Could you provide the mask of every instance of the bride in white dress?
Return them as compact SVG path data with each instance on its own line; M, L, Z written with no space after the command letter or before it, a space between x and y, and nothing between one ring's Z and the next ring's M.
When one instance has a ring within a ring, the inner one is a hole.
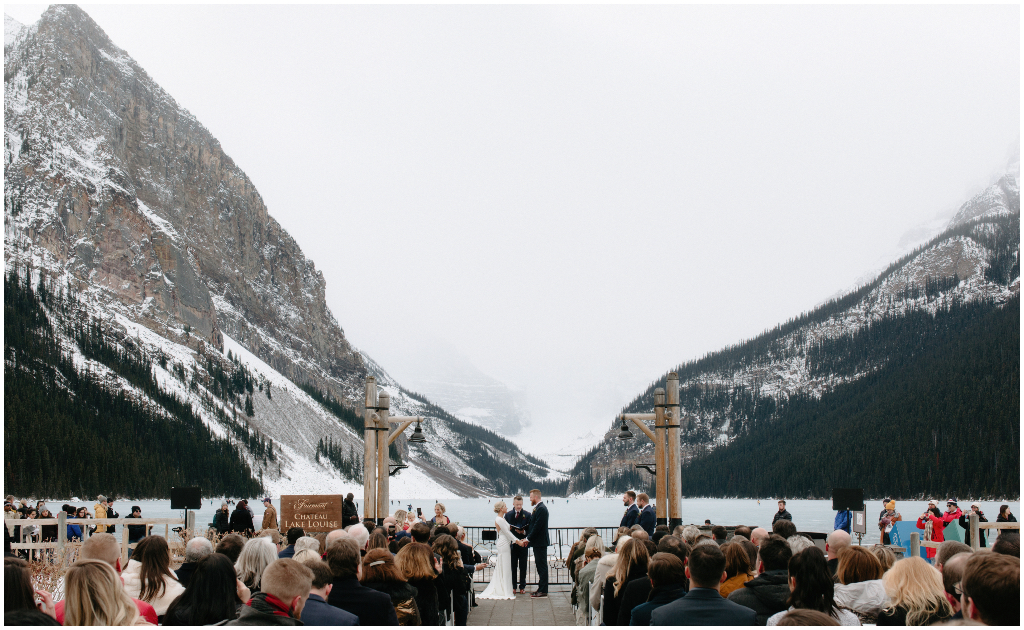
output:
M507 506L502 500L495 504L494 509L497 514L495 521L495 526L497 530L496 553L497 557L493 574L490 582L484 591L475 597L479 599L515 599L511 561L511 545L516 541L504 516L507 511Z

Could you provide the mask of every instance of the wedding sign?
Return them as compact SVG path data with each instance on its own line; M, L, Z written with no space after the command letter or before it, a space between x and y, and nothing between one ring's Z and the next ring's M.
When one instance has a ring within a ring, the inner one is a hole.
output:
M342 495L282 495L280 500L281 532L286 533L291 527L300 527L307 532L326 532L342 527Z

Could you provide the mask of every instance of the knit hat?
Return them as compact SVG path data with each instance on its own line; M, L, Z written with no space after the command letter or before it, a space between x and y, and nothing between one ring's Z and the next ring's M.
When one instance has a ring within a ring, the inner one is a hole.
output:
M976 503L972 503L971 506L971 508L978 508L980 511L981 507L980 504Z
M935 506L937 506L937 501L933 500L929 500L928 503L928 505Z
M955 506L957 506L957 501L955 498L951 498L946 501L947 505L951 504Z
M895 501L890 500L890 501L885 504L886 511L887 510L895 510Z

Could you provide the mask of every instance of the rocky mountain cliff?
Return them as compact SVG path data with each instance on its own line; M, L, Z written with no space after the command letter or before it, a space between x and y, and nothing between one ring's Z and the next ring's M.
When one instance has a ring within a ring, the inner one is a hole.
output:
M1003 177L962 205L942 233L891 265L869 283L754 338L674 368L679 375L682 408L687 420L682 436L684 464L734 442L758 426L768 426L784 417L791 401L818 398L879 371L895 358L914 351L917 332L910 333L904 324L913 313L946 314L954 305L977 303L1003 304L1020 295L1020 208L1019 153L1010 162ZM570 492L612 493L651 481L633 468L632 463L650 457L654 447L645 439L617 442L618 425L612 424L602 443L583 456L571 473ZM665 384L664 374L624 407L625 412L653 412L653 390Z
M240 417L248 429L274 440L282 458L265 471L268 487L355 481L350 475L319 461L317 442L329 436L347 452L361 450L362 435L329 408L332 400L347 409L360 404L368 367L326 305L324 277L269 212L255 186L207 129L158 85L76 5L52 5L36 24L25 27L5 16L5 262L8 270L17 269L77 297L76 318L98 320L114 344L128 344L153 362L158 381L197 408L204 421L228 434L225 417L237 423L240 398L213 384L217 370L251 373L268 395L255 397L253 414ZM433 444L434 461L425 478L460 482L462 495L495 489L493 469L485 473L464 464L468 457L457 440ZM493 433L481 436L495 460L543 478L549 473ZM460 430L437 409L435 431ZM403 413L426 404L399 398L393 413ZM56 326L69 350L75 345L67 327ZM132 389L110 374L111 386ZM398 452L409 453L403 438Z

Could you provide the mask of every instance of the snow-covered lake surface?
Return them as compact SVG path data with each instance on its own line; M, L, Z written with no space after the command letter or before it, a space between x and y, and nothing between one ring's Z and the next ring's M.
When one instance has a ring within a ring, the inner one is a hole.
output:
M773 500L692 498L683 500L683 523L703 524L707 518L714 524L763 526L769 529L778 504ZM618 526L623 510L620 498L546 498L551 527ZM832 532L835 515L830 500L794 500L788 500L787 507L800 531L817 532ZM471 526L490 526L494 520L493 504L497 499L505 500L511 509L511 500L506 497L469 499L442 499L447 515L456 523ZM122 517L127 516L132 505L140 505L143 516L155 518L184 517L183 511L170 509L170 500L138 501L118 500L114 508ZM390 511L420 507L426 518L433 516L434 498L392 500ZM878 542L878 531L874 524L882 508L881 501L868 501L868 532L864 539L865 544ZM915 520L927 506L927 501L897 501L897 509L905 520ZM196 522L201 526L212 521L214 512L223 500L207 498L198 512ZM53 500L46 505L52 510L58 510L63 503L79 506L86 505L91 513L95 501L75 501ZM990 521L995 521L1001 502L980 502L983 511ZM257 497L249 502L256 516L255 522L259 527L264 509ZM1006 503L1019 519L1020 500ZM960 507L968 510L971 500L961 500ZM280 506L279 497L272 497L275 508ZM524 507L530 509L528 497ZM356 502L362 512L361 501ZM941 504L946 499L937 499Z

